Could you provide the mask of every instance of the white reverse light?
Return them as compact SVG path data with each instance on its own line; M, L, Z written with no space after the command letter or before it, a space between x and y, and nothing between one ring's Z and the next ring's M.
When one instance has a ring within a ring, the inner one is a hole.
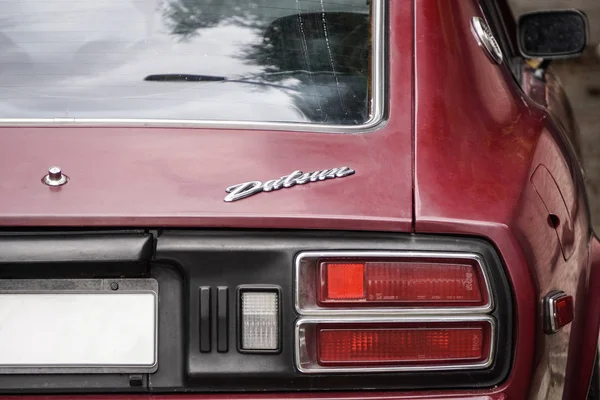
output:
M279 306L278 291L241 291L241 349L255 351L275 351L279 349Z

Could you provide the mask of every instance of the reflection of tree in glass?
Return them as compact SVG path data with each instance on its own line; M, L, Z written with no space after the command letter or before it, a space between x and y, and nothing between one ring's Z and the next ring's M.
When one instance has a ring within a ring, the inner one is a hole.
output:
M283 81L299 89L290 94L299 110L309 119L316 122L337 124L362 123L368 118L368 83L370 59L370 19L367 13L336 12L298 13L279 18L268 15L273 6L273 0L252 0L241 2L237 0L167 0L163 15L172 34L186 40L199 34L200 30L213 27L225 22L249 28L258 33L263 39L243 49L238 56L247 63L261 67L262 73L250 78L254 80L274 83ZM266 90L269 86L256 86L256 90Z
M264 74L261 79L271 82L294 78L297 82L298 91L290 94L294 99L296 105L310 120L328 124L361 123L368 119L367 91L370 61L370 26L368 14L332 12L325 15L321 13L303 13L280 18L272 22L264 32L262 41L247 48L240 56L249 63L263 67Z
M266 67L265 72L299 71L316 72L327 72L345 74L349 73L354 74L368 75L370 43L370 31L369 16L365 14L341 12L331 12L327 13L305 13L292 15L277 19L270 24L264 32L262 41L251 46L241 55L248 62Z
M199 34L198 30L214 27L223 21L227 21L242 26L258 29L265 25L264 16L264 8L269 6L260 4L266 1L262 0L252 1L226 0L167 0L163 9L163 15L167 25L173 35L179 36L183 41Z

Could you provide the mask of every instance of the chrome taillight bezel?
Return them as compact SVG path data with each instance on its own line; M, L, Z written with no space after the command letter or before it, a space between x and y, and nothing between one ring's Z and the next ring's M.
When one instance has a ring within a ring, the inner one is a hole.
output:
M494 361L496 341L496 321L493 317L486 315L455 315L457 316L423 317L416 316L392 317L346 317L340 316L308 318L302 318L297 321L295 328L295 356L297 369L301 372L306 374L365 372L371 373L421 371L475 370L488 368ZM421 323L455 323L457 322L487 322L490 326L490 350L487 358L483 362L452 364L440 364L405 366L343 366L321 366L317 360L316 349L306 345L310 342L306 336L314 335L316 326L320 324L361 324L365 323L374 324Z
M494 301L487 269L484 259L478 254L466 252L440 252L406 251L331 251L318 252L301 252L296 258L294 265L294 305L298 314L316 316L320 315L325 316L335 313L347 315L373 314L378 315L398 314L407 315L428 315L474 313L481 313L486 314L492 312L494 305ZM316 261L323 258L351 260L372 258L383 259L401 259L418 258L458 260L470 260L476 263L483 278L485 291L487 292L487 301L484 305L476 306L463 306L454 308L448 307L427 307L421 306L401 307L365 306L361 307L341 306L333 308L318 306L318 288L313 283L317 280L318 267Z
M491 285L488 267L483 256L473 252L423 251L308 251L297 254L294 264L294 306L300 317L296 320L294 349L296 369L302 373L311 374L361 373L372 373L422 371L470 371L490 368L495 361L497 342L497 319L492 315L495 305L495 294ZM484 305L474 306L440 307L415 306L405 307L373 306L354 307L350 306L322 307L318 304L318 290L317 279L319 260L341 259L345 261L375 259L426 259L469 260L475 262L483 279L483 286L486 292L487 301ZM419 365L409 366L323 366L318 363L316 351L307 346L307 335L314 335L314 329L318 324L403 323L465 323L482 321L490 324L490 346L489 355L485 361L470 363Z

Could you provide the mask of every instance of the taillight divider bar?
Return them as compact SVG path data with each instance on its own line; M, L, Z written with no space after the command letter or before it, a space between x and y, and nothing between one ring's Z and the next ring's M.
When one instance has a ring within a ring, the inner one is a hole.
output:
M492 312L494 307L494 294L491 287L486 263L482 256L476 253L468 252L406 251L312 251L299 253L296 257L294 264L294 305L298 314L309 316L358 315L387 315L394 314L394 316L413 315L421 315L488 314ZM316 299L317 294L314 285L308 285L310 304L303 304L300 299L300 291L303 280L302 273L302 262L307 259L316 259L325 257L336 258L428 258L472 260L476 262L483 277L485 289L487 293L487 304L480 306L434 307L420 307L416 306L406 307L340 307L330 308L318 307Z
M453 316L418 316L390 317L349 317L337 316L325 318L308 317L299 319L296 323L295 330L295 359L296 367L300 372L308 374L331 373L371 373L378 372L382 373L389 372L432 371L465 370L487 369L494 361L496 341L496 321L492 316L482 315L455 315ZM490 324L490 348L488 358L482 362L467 364L443 365L395 366L367 367L363 366L349 367L330 367L320 366L316 361L316 357L311 357L306 345L306 333L305 326L327 323L336 324L355 324L366 323L370 324L387 323L459 323L486 322Z

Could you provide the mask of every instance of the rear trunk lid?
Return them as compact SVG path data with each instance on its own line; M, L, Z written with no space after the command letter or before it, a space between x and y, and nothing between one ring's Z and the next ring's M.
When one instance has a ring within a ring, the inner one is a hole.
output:
M239 43L240 31L224 22L183 33L168 23L170 16L142 4L118 5L121 19L147 14L138 25L147 27L145 33L131 27L101 26L98 32L121 33L121 37L100 36L79 50L75 44L88 37L72 38L63 32L81 26L80 14L92 19L84 28L95 34L95 18L113 21L107 10L88 11L95 3L82 3L85 13L69 9L73 21L59 28L38 9L40 21L29 23L23 10L10 14L16 27L8 30L4 40L11 67L23 65L0 76L0 85L5 87L0 116L20 119L0 120L0 169L4 171L0 180L0 226L229 227L411 231L412 218L412 11L409 2L381 8L379 27L388 19L395 23L375 51L384 52L381 63L355 73L341 71L346 65L337 64L327 86L318 84L322 67L343 53L341 61L368 58L368 53L345 55L346 44L334 48L340 24L348 24L348 11L365 8L364 2L291 2L266 9L270 18L292 15L274 20L259 43L268 48L282 28L299 33L307 45L287 54L289 42L281 42L284 53L261 53L270 63L259 83L195 81L186 75L177 82L143 80L150 73L212 74L253 73L257 68L216 47L213 42L222 36L224 43ZM313 172L343 167L352 168L354 174L261 193L232 202L225 202L226 188L245 182L277 180L296 171ZM381 70L380 79L371 81L386 93L374 97L384 104L382 123L361 130L353 123L363 123L345 100L355 98L344 91L355 86L346 80ZM290 77L281 84L318 90L313 94L281 88L267 79L271 67L303 76L299 66L308 64L310 86ZM51 165L59 165L70 180L62 187L48 187L41 182ZM299 101L296 112L288 103L274 100L273 94ZM249 116L247 98L252 93L258 112ZM314 32L328 40L314 42L308 23L316 25ZM322 57L309 60L296 56L315 52ZM193 25L196 11L183 9ZM49 52L58 41L64 52ZM182 102L179 108L173 104L173 95ZM343 123L334 121L341 109ZM179 42L168 35L183 34ZM38 64L30 80L24 78ZM323 95L319 108L312 103ZM222 67L209 64L226 60ZM124 41L134 47L121 49ZM165 48L161 41L175 41ZM324 27L326 10L330 24ZM311 78L313 66L318 74ZM219 112L209 112L218 105Z
M381 131L358 135L294 132L167 128L51 127L4 127L0 129L0 148L4 149L0 167L6 172L0 182L0 226L166 226L292 228L387 230L409 230L412 212L410 126L394 117ZM234 202L224 202L227 187L249 181L267 182L297 171L312 172L344 166L354 169L355 174L341 178L329 179L257 194ZM50 165L59 165L70 180L63 187L48 187L41 182Z

